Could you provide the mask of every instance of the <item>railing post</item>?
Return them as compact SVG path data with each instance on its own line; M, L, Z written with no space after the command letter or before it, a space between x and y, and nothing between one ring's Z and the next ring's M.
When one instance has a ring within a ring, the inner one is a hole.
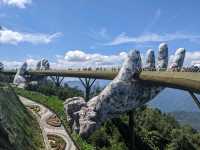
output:
M62 82L64 79L64 77L60 78L59 76L54 76L56 77L50 77L53 81L56 86L56 87L60 87L62 83Z

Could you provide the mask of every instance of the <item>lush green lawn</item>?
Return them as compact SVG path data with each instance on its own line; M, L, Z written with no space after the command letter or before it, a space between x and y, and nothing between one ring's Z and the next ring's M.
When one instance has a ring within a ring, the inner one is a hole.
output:
M38 92L28 91L23 89L15 88L15 90L17 94L27 98L34 101L42 104L46 106L56 113L58 115L62 122L65 127L70 134L71 132L71 135L76 142L76 143L81 150L91 150L95 149L90 145L88 144L75 133L72 133L68 125L64 111L64 107L63 102L62 100L58 99L58 97L54 96L47 96L42 94Z

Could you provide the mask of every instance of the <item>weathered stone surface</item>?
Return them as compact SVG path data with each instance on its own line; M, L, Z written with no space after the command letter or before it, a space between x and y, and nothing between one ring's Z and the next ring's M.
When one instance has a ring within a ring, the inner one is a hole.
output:
M163 90L163 87L154 86L146 85L137 80L138 73L142 70L142 64L140 54L138 50L132 50L127 57L119 73L115 79L97 96L93 98L86 103L82 98L75 98L67 99L65 103L64 102L65 111L70 122L71 127L76 131L83 137L87 138L96 128L100 127L101 124L107 120L112 118L117 117L121 114L138 107L144 104L154 98L159 92ZM160 44L159 48L157 69L167 69L168 61L168 49L166 44ZM175 55L181 55L181 57L175 56L176 60L174 63L178 63L175 65L180 68L182 67L182 63L181 63L184 59L184 53L177 52ZM151 51L150 54L148 52L147 60L152 68L155 61Z
M26 70L27 72L27 66L28 66L26 62L24 63L23 64L18 70L14 78L13 84L14 84L19 87L21 88L25 88L27 83L26 80L25 75L24 77Z
M45 59L41 59L37 64L36 66L36 70L49 70L50 69L50 65L49 61ZM47 77L41 76L34 76L33 80L39 81L37 82L40 84L45 84L47 79Z
M86 104L85 100L81 97L74 97L72 98L67 99L64 103L65 107L64 108L66 114L68 114L70 115L67 115L67 119L70 126L74 126L74 130L78 130L79 128L79 123L77 124L76 120L80 119L76 117L80 117L78 115L78 113L74 113L74 112L78 112L83 106L86 106Z
M181 48L177 49L177 50L173 59L172 63L170 67L171 69L175 68L179 70L182 69L178 67L181 66L182 66L184 61L185 53L185 49L184 48Z
M155 55L153 50L151 49L149 49L148 51L147 49L146 58L147 56L146 60L146 64L145 68L151 69L155 69Z
M48 60L45 59L41 59L37 64L36 66L36 70L46 70L50 69L50 65L48 61Z
M27 72L28 64L25 62L18 70L15 76L13 83L14 84L21 88L25 88L26 87L28 83L27 82L27 78L25 76L26 70ZM39 61L36 66L36 70L48 70L50 67L50 65L48 61L49 60L43 59ZM46 77L40 76L35 76L31 78L34 81L38 81L40 83L45 83L46 79ZM28 84L32 84L32 82L31 82Z
M168 65L168 47L166 43L161 43L159 46L158 57L158 61L157 68L164 69L166 69Z

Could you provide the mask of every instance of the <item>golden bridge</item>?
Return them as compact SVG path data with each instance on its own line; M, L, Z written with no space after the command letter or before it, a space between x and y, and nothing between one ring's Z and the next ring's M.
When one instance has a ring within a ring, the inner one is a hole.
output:
M156 84L162 86L174 88L183 90L192 91L196 93L200 93L200 72L187 72L179 71L181 72L173 71L146 71L144 70L140 72L139 76L139 80L140 80L146 84ZM37 76L48 76L53 77L51 76L62 77L73 77L82 78L97 79L110 80L114 79L117 75L119 71L107 70L82 70L74 69L62 70L58 70L54 69L56 70L42 70L38 71L34 70L30 70L26 72L26 75ZM15 75L17 71L15 70L4 70L0 72L1 73L7 75Z

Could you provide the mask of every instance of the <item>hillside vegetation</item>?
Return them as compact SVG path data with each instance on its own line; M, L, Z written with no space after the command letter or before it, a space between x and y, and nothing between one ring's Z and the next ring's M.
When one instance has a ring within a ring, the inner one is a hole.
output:
M142 150L200 150L200 133L188 125L182 126L175 120L175 118L167 114L161 112L160 110L151 108L144 106L144 107L137 109L135 113L135 121L136 141L136 145L137 149ZM73 133L71 134L78 145L79 145L80 149L87 150L97 149L98 150L126 150L128 146L129 135L128 126L128 114L123 114L120 118L116 118L106 122L102 126L102 127L92 134L90 138L86 141L82 140L77 134ZM59 116L64 123L65 127L69 130L63 108L63 101L56 96L51 95L51 96L44 95L42 90L40 91L41 93L28 90L16 89L16 92L21 95L28 98L43 104L49 107L55 111ZM73 95L72 93L69 95Z
M12 89L12 88L5 84L0 83L0 149L3 150L41 150L45 149L42 136L41 131L36 120L27 110L19 100L17 96Z

